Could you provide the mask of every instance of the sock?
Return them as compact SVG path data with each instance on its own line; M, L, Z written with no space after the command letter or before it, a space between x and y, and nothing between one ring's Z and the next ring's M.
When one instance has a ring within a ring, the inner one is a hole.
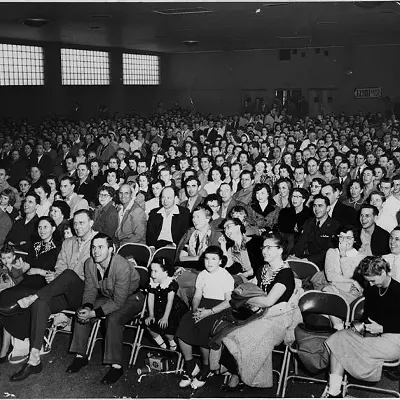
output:
M169 341L169 345L170 349L175 349L177 348L177 344L174 339L170 340Z
M185 361L185 369L188 374L191 375L191 374L195 368L195 361L196 360L193 359Z
M78 354L76 354L76 358L84 358L84 355Z
M40 351L37 349L31 349L29 357L28 364L29 364L33 366L37 366L36 365L40 364Z
M329 377L329 386L328 393L335 396L339 394L341 391L341 386L343 377L340 375L334 374L330 374Z
M153 338L154 340L159 346L160 347L164 349L166 349L166 345L162 337L160 336L162 335L157 335L157 336Z
M117 364L112 364L112 368L119 369L123 368L122 367L121 365Z

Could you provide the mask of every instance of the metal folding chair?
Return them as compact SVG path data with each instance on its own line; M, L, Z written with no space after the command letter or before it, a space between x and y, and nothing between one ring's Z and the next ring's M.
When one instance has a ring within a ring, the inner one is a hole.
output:
M337 317L345 321L345 326L348 326L350 315L350 309L348 304L344 298L338 294L318 291L314 290L311 290L304 293L299 300L299 307L303 317L309 314L329 315ZM282 394L282 398L284 398L287 390L287 385L290 380L298 380L315 382L326 383L327 381L323 379L314 378L307 375L299 375L297 365L297 361L295 357L298 353L296 340L292 345L288 346L288 353L286 361ZM293 375L289 375L289 369L293 358L295 370ZM343 394L345 389L345 385L343 385Z
M348 389L352 388L361 389L368 391L390 395L392 395L395 397L400 397L400 392L394 390L381 388L374 386L369 386L360 384L352 383L348 384L348 375L345 381L346 381L345 392L347 395ZM352 307L350 319L351 322L359 320L362 318L364 311L364 305L365 299L366 298L362 297L353 302ZM393 361L385 361L383 365L386 367L392 367L394 368L400 366L400 360Z
M176 247L172 247L166 246L167 247L162 247L156 250L152 258L152 259L159 258L164 258L172 265L175 259Z
M296 274L298 278L302 280L312 276L316 273L320 271L318 267L312 262L307 260L289 259L288 258L288 263L293 272Z
M142 266L148 268L150 264L152 257L152 252L150 248L146 245L137 243L128 243L121 246L117 251L117 253L127 259L133 258L138 266Z

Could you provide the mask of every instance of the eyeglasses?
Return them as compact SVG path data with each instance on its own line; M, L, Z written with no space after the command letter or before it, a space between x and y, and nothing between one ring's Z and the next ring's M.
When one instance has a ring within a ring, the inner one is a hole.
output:
M303 196L299 195L292 195L292 198L295 199L303 198Z
M281 246L275 245L264 245L263 244L262 249L270 250L272 248L278 248Z
M228 228L235 225L236 224L231 223L233 224L229 224L223 227L225 228L222 229L227 230L227 228Z
M347 240L351 240L355 238L352 236L339 236L338 239L339 237L339 241Z
M97 196L99 197L106 198L104 197L109 197L111 196L107 193L101 193Z

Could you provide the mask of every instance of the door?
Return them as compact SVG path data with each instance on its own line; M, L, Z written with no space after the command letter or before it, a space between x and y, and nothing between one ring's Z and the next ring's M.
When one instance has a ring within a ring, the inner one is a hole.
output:
M326 115L335 112L335 103L336 89L310 89L309 92L308 102L309 104L309 117L315 117L319 114Z

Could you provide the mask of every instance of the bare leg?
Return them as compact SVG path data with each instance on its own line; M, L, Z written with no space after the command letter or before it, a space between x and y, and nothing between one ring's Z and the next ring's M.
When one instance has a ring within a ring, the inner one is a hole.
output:
M179 343L179 346L183 354L185 361L189 361L193 359L193 357L192 346L187 344L180 339L178 339Z
M2 345L0 353L0 357L2 358L6 356L10 346L11 342L11 336L9 332L3 327L3 338Z
M207 367L208 369L209 363L209 356L210 350L208 348L200 347L201 352L202 356L203 366Z

